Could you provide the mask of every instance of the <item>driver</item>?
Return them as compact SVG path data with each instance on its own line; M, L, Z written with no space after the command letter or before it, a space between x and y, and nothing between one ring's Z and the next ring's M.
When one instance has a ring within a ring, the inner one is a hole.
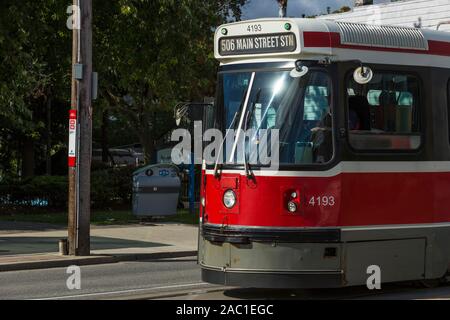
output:
M327 110L324 114L321 120L316 128L311 129L311 141L313 144L313 154L315 163L325 163L331 160L332 150L333 150L332 137L332 116L330 108L327 108Z

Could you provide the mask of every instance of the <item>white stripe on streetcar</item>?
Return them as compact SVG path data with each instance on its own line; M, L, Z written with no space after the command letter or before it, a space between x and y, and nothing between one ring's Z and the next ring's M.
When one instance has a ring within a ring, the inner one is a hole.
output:
M333 177L343 173L431 173L446 172L450 173L450 161L424 161L422 162L342 162L331 169L326 171L287 171L265 170L253 170L254 176L295 177ZM222 173L245 175L245 170L229 170L223 169ZM213 170L207 170L206 175L213 175Z

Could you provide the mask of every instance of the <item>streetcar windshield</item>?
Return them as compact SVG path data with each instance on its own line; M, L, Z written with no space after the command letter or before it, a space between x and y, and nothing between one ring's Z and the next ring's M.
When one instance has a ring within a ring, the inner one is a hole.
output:
M333 153L332 130L331 83L330 77L326 71L318 69L319 70L310 70L308 74L301 78L291 78L289 70L283 71L220 73L219 78L219 89L217 107L222 129L239 129L249 133L245 140L245 152L236 154L233 163L243 164L245 155L249 158L249 146L256 145L262 147L261 136L272 129L277 129L279 133L279 164L286 165L298 164L302 165L326 163L331 160Z

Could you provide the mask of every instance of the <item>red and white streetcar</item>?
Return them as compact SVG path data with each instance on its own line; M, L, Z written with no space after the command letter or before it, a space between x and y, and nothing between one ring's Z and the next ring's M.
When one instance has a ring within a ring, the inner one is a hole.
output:
M224 25L217 29L215 40L215 56L220 62L213 126L225 133L228 128L247 130L277 129L279 133L279 167L276 171L257 164L248 165L245 154L233 164L209 165L203 169L199 260L204 281L232 286L274 288L335 287L365 285L373 266L379 267L382 283L402 281L444 279L449 271L450 247L450 33L402 27L368 25L312 19L262 19Z

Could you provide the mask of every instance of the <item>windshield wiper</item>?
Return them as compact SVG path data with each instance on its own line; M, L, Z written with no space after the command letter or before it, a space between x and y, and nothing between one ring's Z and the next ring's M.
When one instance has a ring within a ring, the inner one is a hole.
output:
M216 159L214 170L214 175L216 178L220 177L219 171L219 167L222 167L222 164L219 164L219 159L222 152L224 143L225 143L228 136L229 132L231 129L235 124L239 114L242 112L242 108L245 102L247 95L248 91L250 88L249 86L244 93L238 111L236 111L232 121L226 132L225 136L220 146L219 152Z
M255 72L253 72L251 77L250 82L247 93L246 93L244 102L242 106L241 117L237 131L236 137L233 145L230 158L230 162L234 159L235 153L239 142L241 137L241 133L244 123L243 123L245 119L244 119L247 113L247 108L250 97L251 92L252 90L255 77Z
M244 135L247 130L249 121L250 120L251 121L255 109L257 104L259 103L262 90L260 87L257 92L255 101L253 102L252 107L247 113L246 118L244 124ZM246 145L245 138L244 139L243 145L244 151L244 160L245 174L248 179L254 179L254 175L252 170L251 169L247 159ZM249 142L251 143L251 139Z

